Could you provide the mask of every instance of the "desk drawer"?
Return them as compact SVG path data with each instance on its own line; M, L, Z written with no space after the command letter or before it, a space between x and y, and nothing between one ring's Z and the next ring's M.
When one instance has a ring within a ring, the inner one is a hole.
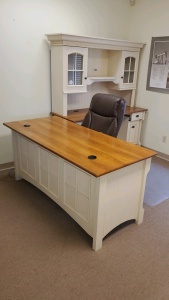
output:
M131 121L142 120L144 119L144 112L140 112L136 113L133 113L130 117L130 119Z

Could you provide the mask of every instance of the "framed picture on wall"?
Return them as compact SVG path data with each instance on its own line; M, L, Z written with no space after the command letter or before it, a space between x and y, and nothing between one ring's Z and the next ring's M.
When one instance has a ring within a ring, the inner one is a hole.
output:
M152 37L150 52L149 62L147 80L147 85L146 89L149 90L162 93L169 93L169 38L168 36L166 37Z

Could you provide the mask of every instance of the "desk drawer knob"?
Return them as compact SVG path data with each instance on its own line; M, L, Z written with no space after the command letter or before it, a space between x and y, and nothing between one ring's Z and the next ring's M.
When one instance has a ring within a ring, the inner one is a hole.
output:
M135 128L134 124L131 128Z

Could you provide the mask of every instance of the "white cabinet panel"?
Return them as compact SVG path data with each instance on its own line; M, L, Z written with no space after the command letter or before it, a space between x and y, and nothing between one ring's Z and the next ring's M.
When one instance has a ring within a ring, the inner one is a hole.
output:
M139 145L141 144L140 141L140 137L142 122L142 118L144 118L144 112L140 112L142 113L134 113L129 117L125 116L122 123L121 127L119 131L117 139L118 138L127 141L127 142Z
M65 205L69 206L69 208L75 211L76 207L75 205L76 201L76 190L70 187L69 185L65 184L65 202L64 200Z
M81 217L87 222L89 222L90 217L89 214L89 207L90 209L89 203L89 199L83 196L82 194L78 193L76 203L76 210Z
M128 122L128 128L127 141L134 144L137 144L139 135L139 125L140 125L139 121L134 121L136 122Z
M78 178L77 183L77 188L79 192L83 195L88 198L90 197L90 176L84 172L83 172L79 170L77 174Z
M65 179L65 183L69 185L70 186L75 189L76 187L76 170L71 164L67 163L65 163L64 166Z
M82 219L87 222L89 221L89 215L90 207L89 200L91 197L91 176L83 171L66 162L64 162L64 203L65 205Z
M37 151L37 147L35 144L28 140L20 136L19 135L18 139L20 155L20 167L22 171L23 172L24 172L32 178L32 180L36 180L36 169Z
M58 197L58 184L59 186L58 179L58 171L59 173L58 166L58 157L43 149L39 147L39 182L40 186L41 186L50 193L54 195L56 197Z

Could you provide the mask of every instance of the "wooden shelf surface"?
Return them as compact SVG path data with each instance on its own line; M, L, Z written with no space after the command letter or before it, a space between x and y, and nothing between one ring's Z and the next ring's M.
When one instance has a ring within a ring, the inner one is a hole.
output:
M88 110L88 108L85 108L83 109L69 110L67 116L64 116L64 118L71 120L69 121L78 122L82 122ZM125 116L130 116L134 113L136 113L148 111L148 109L144 108L136 107L132 107L128 106L126 107ZM58 114L53 112L50 114L57 116L58 116Z

